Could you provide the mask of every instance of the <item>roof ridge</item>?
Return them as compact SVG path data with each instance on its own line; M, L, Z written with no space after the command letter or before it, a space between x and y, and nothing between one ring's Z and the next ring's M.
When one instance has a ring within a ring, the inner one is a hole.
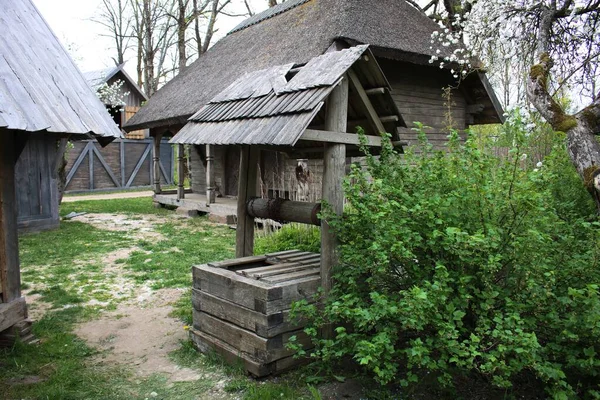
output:
M239 24L228 33L228 35L240 31L249 27L257 24L265 20L269 19L286 12L296 7L306 3L313 0L288 0L276 6L271 7L262 12L248 18Z

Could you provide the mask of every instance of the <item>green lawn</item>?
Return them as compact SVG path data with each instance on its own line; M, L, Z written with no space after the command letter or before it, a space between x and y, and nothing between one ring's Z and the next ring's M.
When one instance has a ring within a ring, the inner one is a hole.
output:
M99 367L92 359L99 352L75 336L73 330L76 323L96 318L108 310L113 310L130 294L121 287L123 278L134 285L147 285L153 288L191 288L191 265L229 258L234 255L235 232L225 226L212 224L206 218L180 219L171 211L153 208L151 198L66 202L61 208L61 215L78 212L128 215L131 220L155 217L154 230L161 239L146 238L140 231L108 231L83 222L63 221L57 231L22 236L20 242L23 288L40 295L38 301L47 304L48 310L34 326L34 334L41 340L39 345L17 344L14 348L0 351L0 398L45 399L190 399L201 398L217 384L210 372L228 376L224 391L237 398L248 399L316 399L319 395L310 393L301 371L272 383L258 383L244 376L242 371L223 365L218 357L203 355L195 351L188 341L170 356L177 364L207 373L198 381L169 384L165 376L158 375L142 379L135 376L133 370L121 366ZM174 315L191 323L191 302L184 296L175 306ZM126 256L114 261L120 268L120 273L106 272L103 258L120 250L126 250ZM116 290L122 290L121 296L114 296Z

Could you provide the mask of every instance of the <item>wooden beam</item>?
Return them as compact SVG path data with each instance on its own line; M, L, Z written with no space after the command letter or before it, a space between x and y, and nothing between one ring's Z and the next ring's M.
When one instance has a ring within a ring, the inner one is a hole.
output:
M24 320L27 317L26 304L25 298L21 297L9 303L0 303L0 332L1 332L11 327L17 323Z
M153 150L153 185L155 194L160 194L161 192L160 173L161 175L160 166L160 148L162 137L162 133L156 133L153 138L154 143Z
M371 96L385 94L386 92L386 88L382 87L378 88L366 89L365 92L368 96Z
M214 147L211 145L206 145L206 205L209 206L216 202L215 173L214 160L215 162L214 151Z
M240 159L238 189L237 214L236 245L236 258L252 256L254 251L254 218L248 214L246 204L251 199L256 196L257 165L259 149L246 145L241 148L240 155Z
M351 68L348 72L348 77L350 78L350 82L352 86L357 93L361 101L364 110L370 123L372 124L375 132L380 133L386 132L386 130L382 123L373 106L358 77L354 71ZM338 131L346 131L344 130L335 130Z
M185 175L184 171L185 157L184 158L185 149L183 144L179 144L178 146L177 169L178 175L178 179L177 200L181 200L185 198L185 190L184 185Z
M9 133L0 135L0 281L2 296L2 303L9 303L21 297L20 284L20 275L19 254L17 220L17 210L15 184L16 143L15 134Z
M399 117L396 115L389 115L385 116L382 116L379 118L382 123L395 122L399 121ZM367 123L369 123L369 120L365 119L362 119L358 120L349 120L348 123L350 127L360 126L364 126Z
M355 134L307 129L300 138L300 140L308 141L332 143L351 145L360 145L359 135ZM372 147L381 147L381 137L377 136L366 136L368 145ZM301 148L296 149L301 151Z
M335 213L341 215L343 211L344 197L342 186L346 164L346 146L342 144L325 144L323 181L322 186L322 195L323 199ZM325 130L333 132L345 132L347 128L349 85L348 81L345 77L329 96L326 105ZM332 268L338 264L338 240L325 219L322 223L321 238L321 285L326 296L332 287ZM327 328L321 333L327 338L333 335L331 328Z

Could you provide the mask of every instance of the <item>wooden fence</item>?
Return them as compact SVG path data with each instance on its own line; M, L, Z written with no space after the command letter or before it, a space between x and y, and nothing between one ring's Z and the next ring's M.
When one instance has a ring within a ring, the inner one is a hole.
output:
M77 141L73 143L74 147L68 150L66 171L67 175L66 184L66 192L78 192L145 187L150 187L153 183L153 172L152 153L153 143L152 139L142 140L124 140L117 140L103 148L94 140ZM161 184L174 185L174 148L166 141L162 141L160 159Z

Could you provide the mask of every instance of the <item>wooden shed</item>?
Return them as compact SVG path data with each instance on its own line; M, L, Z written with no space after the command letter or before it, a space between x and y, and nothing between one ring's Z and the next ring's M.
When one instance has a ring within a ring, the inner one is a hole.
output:
M141 107L149 99L131 77L124 69L124 63L116 66L100 70L84 72L83 74L89 85L96 91L103 85L113 85L117 83L122 82L119 90L123 97L125 104L121 107L116 107L110 104L105 104L116 124L121 128ZM144 139L148 137L149 132L146 128L142 130L133 131L126 134L126 139Z
M122 135L105 108L95 95L65 50L30 0L15 0L3 3L0 9L0 88L0 345L8 344L16 335L27 331L27 313L25 299L21 297L17 223L18 218L28 213L45 218L48 214L45 196L53 197L52 184L47 179L55 173L54 167L66 144L66 139L72 135L80 137L97 137L101 143L105 144ZM25 198L30 206L26 211L22 208Z
M449 69L441 69L429 63L432 53L431 34L440 27L408 2L400 0L289 0L244 21L183 72L157 92L125 126L126 130L149 128L153 138L175 135L201 107L242 76L278 65L294 64L293 68L301 66L330 49L333 44L340 49L367 43L373 56L383 72L387 85L367 82L365 94L376 103L384 96L391 96L406 125L394 127L392 133L410 145L417 139L411 128L416 120L430 127L426 132L435 148L442 148L446 139L446 115L450 112L456 129L463 129L470 125L501 122L502 110L485 75L479 72L469 74L452 93L450 101L443 97L443 88L458 84ZM226 198L237 196L237 184L239 176L239 149L219 145L223 131L214 131L214 145L196 145L191 153L192 165L191 193L179 198L174 194L161 194L160 185L155 184L155 199L158 203L195 208L204 211L218 210L229 202ZM318 199L322 193L300 193L301 182L296 175L296 168L300 166L297 157L263 149L261 156L260 180L263 196ZM304 160L315 180L322 180L323 168L321 160ZM377 116L386 129L397 121L391 111L383 108ZM347 132L355 132L356 126L367 126L369 120L351 119L347 127ZM350 103L351 113L360 99L360 93L351 93Z

